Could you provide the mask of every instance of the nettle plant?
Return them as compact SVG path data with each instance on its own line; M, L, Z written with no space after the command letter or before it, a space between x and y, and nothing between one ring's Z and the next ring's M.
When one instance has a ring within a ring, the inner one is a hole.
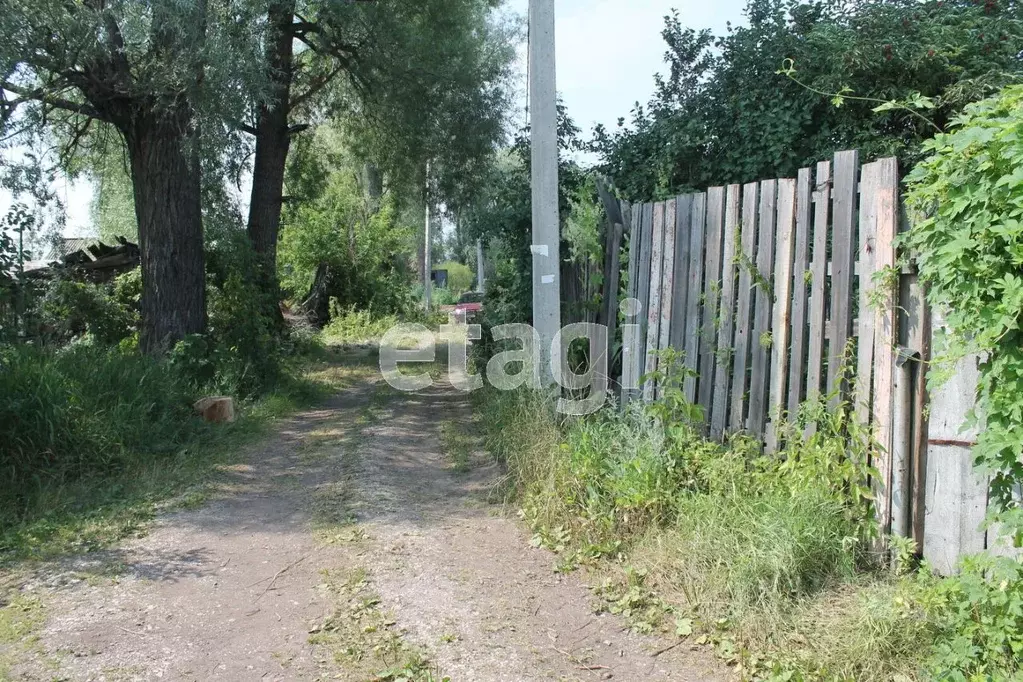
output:
M1020 324L1023 313L1023 86L1010 86L994 97L972 104L953 122L948 133L938 135L924 145L929 155L908 177L908 205L916 221L902 243L916 261L931 304L943 314L947 328L936 349L935 364L946 369L968 355L978 353L982 356L976 413L985 421L975 449L975 467L990 478L990 521L1000 523L1018 545L1023 545L1023 507L1018 491L1023 479L1023 333Z

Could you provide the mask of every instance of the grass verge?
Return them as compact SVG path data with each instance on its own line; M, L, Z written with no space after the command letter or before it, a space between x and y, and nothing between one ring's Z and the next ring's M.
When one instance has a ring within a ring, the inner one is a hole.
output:
M103 441L120 450L110 466L90 467L85 473L72 477L35 479L33 486L0 489L5 509L12 511L0 519L0 566L8 568L27 561L47 560L66 554L96 551L124 538L141 533L158 511L202 504L208 488L221 468L236 463L243 457L247 447L263 438L277 421L367 377L376 369L376 356L355 358L325 352L306 358L292 368L292 376L275 392L238 406L238 419L234 424L216 426L204 424L186 411L175 410L170 417L180 421L175 437L160 445L159 452L117 438L116 433Z
M623 415L612 409L584 419L565 419L555 414L551 400L533 392L480 392L474 396L489 451L508 469L507 496L518 504L535 535L534 542L558 552L561 571L585 566L596 572L595 590L605 610L624 615L633 629L709 646L746 680L877 680L906 682L931 678L936 640L955 641L955 628L938 607L931 578L900 575L899 570L882 569L872 551L875 536L864 482L870 470L860 466L870 442L838 413L807 408L803 417L818 425L815 435L804 438L798 424L784 452L764 458L757 443L739 438L723 446L704 440L680 394L666 389L664 399L648 407L636 406Z

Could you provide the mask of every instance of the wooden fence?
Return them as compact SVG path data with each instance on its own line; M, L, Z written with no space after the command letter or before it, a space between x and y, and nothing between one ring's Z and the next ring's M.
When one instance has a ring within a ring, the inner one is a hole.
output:
M682 352L688 372L683 387L686 398L703 409L709 435L715 438L742 431L763 438L769 451L777 446L776 425L809 399L828 395L833 404L847 399L860 423L872 429L878 442L872 464L880 475L874 482L881 526L923 542L926 438L924 373L921 369L929 348L928 314L914 273L896 271L895 238L902 223L897 160L888 158L861 165L857 151L842 151L831 161L800 170L797 177L718 187L656 203L618 203L603 195L609 218L604 292L618 294L625 276L624 297L640 302L638 319L627 318L619 361L623 403L654 398L659 387L639 379L658 369L659 352L670 347ZM615 324L620 295L605 296L599 320ZM627 266L617 258L627 251L628 259Z

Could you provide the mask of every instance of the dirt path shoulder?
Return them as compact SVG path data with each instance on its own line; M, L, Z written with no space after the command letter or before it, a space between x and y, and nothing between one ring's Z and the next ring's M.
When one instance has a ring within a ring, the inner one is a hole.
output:
M79 558L26 582L21 597L41 605L42 616L30 636L0 652L0 676L16 680L348 680L395 679L526 682L533 680L699 680L728 678L708 655L681 647L654 657L664 642L627 633L618 617L595 615L584 575L555 573L553 555L530 546L528 536L505 508L487 504L487 494L501 473L472 451L454 451L448 431L471 419L467 398L444 383L414 395L400 393L374 379L284 423L276 436L252 453L247 464L232 468L204 506L162 516L147 535L111 551Z

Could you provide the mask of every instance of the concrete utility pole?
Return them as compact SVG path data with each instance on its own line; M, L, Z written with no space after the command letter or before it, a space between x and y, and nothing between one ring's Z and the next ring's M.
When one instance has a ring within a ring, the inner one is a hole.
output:
M552 349L552 343L560 328L560 281L557 110L555 50L555 0L529 0L529 73L532 181L533 325L538 332L540 346L537 351L541 364L541 379L546 384L554 383L550 363L552 353L560 353L560 349Z
M481 293L485 292L485 272L484 268L485 264L484 259L484 253L482 239L477 239L477 278L478 282L477 289Z
M430 311L432 306L432 266L431 243L431 227L432 211L430 187L430 165L427 161L426 171L425 196L425 225L424 248L423 271L424 299L424 307L426 311Z

